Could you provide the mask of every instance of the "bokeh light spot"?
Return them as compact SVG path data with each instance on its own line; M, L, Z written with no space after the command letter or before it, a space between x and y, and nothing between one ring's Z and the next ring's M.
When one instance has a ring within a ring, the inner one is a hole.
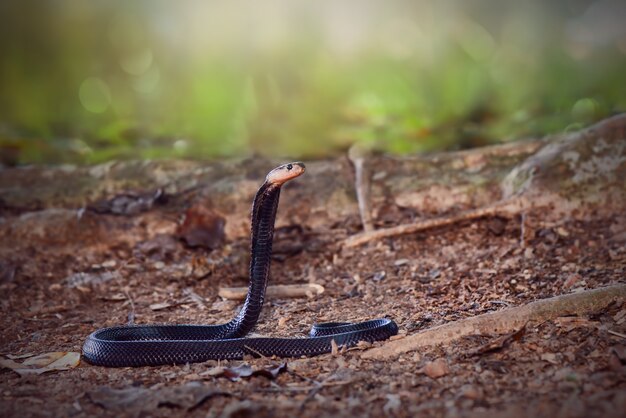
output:
M129 54L125 55L120 61L120 65L123 70L129 74L138 76L143 74L150 69L153 61L153 52L149 49L145 49Z
M95 77L89 77L82 82L79 91L79 98L81 103L85 109L93 113L102 113L107 109L111 102L111 96L109 87L102 79Z
M586 121L591 120L595 117L598 107L597 101L591 98L584 98L579 100L573 105L572 110L572 115L575 120L582 121Z
M148 71L139 77L133 82L133 86L134 90L138 92L147 94L153 92L159 83L160 79L160 74L159 70L156 66L152 66L149 71Z

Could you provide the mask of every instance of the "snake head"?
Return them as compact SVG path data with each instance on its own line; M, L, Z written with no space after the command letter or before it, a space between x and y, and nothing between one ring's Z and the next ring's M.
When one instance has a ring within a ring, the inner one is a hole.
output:
M299 176L305 172L305 165L300 162L291 162L293 163L284 164L270 171L266 177L266 183L269 183L277 185L281 185L286 182L290 180Z

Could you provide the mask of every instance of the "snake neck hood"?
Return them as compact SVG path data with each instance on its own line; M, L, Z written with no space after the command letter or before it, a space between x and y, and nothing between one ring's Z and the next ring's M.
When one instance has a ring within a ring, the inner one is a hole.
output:
M251 217L251 257L249 271L249 286L244 305L236 317L231 322L233 333L227 337L235 338L244 336L253 329L259 318L263 304L270 271L272 247L274 228L281 188L281 184L275 184L266 181L257 192L253 203Z

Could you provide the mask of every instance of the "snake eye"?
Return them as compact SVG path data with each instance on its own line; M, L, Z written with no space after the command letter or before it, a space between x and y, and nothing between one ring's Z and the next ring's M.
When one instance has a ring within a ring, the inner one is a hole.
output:
M286 166L287 170L292 170L293 166L292 164L289 164Z

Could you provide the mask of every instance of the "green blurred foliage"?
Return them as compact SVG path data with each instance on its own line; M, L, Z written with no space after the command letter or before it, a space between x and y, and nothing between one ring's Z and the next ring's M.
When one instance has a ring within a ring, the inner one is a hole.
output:
M529 1L525 2L405 0L316 1L292 0L211 2L199 1L89 1L77 0L23 1L0 1L0 163L91 163L122 158L212 158L258 154L295 158L312 158L335 154L360 141L387 152L404 153L463 148L573 129L626 109L626 24L626 9L616 0Z

